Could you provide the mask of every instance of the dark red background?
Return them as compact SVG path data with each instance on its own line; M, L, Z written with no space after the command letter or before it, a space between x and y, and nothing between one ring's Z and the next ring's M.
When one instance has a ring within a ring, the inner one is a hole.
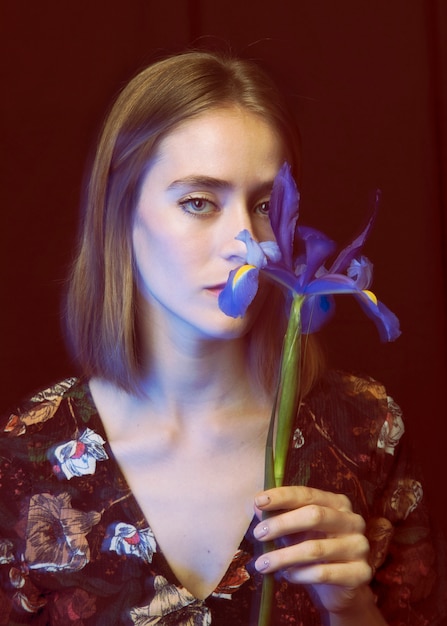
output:
M447 4L442 0L274 0L266 2L219 0L129 0L125 2L94 0L0 1L1 80L1 242L0 407L2 411L27 393L74 371L65 353L59 320L60 295L74 243L82 178L86 159L104 113L117 91L138 69L162 55L183 49L187 45L230 47L239 54L260 60L292 97L303 135L302 220L323 229L342 244L358 233L368 216L369 199L376 186L383 190L383 203L366 251L375 264L374 292L400 317L403 335L396 343L381 345L374 327L353 304L339 297L337 318L323 334L334 365L370 373L385 382L406 413L409 430L426 474L426 490L444 527L446 412L446 210Z

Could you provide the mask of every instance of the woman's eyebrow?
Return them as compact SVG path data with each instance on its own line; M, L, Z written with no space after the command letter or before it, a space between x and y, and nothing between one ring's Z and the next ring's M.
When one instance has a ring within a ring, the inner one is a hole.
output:
M167 190L174 190L180 187L201 187L223 189L229 189L232 185L227 181L213 177L200 175L191 175L174 181L168 186Z
M191 175L174 181L170 183L167 189L168 191L175 190L182 187L197 187L213 189L221 189L226 190L231 189L233 185L228 181L213 177L201 175ZM260 183L259 187L256 188L256 193L258 194L271 193L273 185L273 180Z

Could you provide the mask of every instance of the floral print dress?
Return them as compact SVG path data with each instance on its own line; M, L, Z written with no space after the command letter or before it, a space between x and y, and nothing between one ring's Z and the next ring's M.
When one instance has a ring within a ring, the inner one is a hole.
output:
M252 565L260 551L250 525L223 579L208 599L198 600L176 579L119 468L85 380L69 378L41 392L4 417L0 425L0 625L105 626L115 625L156 626L255 626L262 578ZM372 586L380 606L390 625L425 626L436 623L442 612L436 566L436 551L432 544L422 487L406 456L400 410L376 381L329 371L305 401L296 420L286 473L287 482L345 493L366 520L375 575ZM305 589L277 577L272 625L320 626L325 622Z

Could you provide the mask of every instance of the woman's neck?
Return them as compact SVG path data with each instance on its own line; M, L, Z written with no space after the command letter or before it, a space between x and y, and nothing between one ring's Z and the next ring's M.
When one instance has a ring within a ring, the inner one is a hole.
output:
M124 440L134 428L139 429L144 424L171 433L171 438L186 437L194 434L224 443L240 430L264 428L268 425L271 401L263 390L254 383L245 362L245 347L242 339L233 341L209 342L193 349L177 343L173 346L165 344L162 350L155 350L151 367L143 382L141 396L132 395L103 380L95 379L89 382L94 400L107 424L108 431L114 441Z
M177 324L165 316L158 316L152 311L147 324L140 327L142 342L144 369L142 388L144 395L161 413L187 417L191 412L197 419L202 415L219 414L219 409L253 404L253 399L267 400L247 365L247 351L246 340L244 336L228 339L223 339L204 336L182 323Z
M197 417L215 413L224 407L241 406L251 402L259 392L247 367L245 343L242 339L227 341L203 341L188 345L187 341L172 343L166 340L153 351L150 364L143 385L144 394L163 412L188 418L191 413Z

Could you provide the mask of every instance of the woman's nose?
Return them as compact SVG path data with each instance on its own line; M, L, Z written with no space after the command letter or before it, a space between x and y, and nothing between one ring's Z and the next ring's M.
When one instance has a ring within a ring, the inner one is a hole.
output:
M239 261L245 259L247 250L245 243L236 238L238 234L245 230L249 232L253 239L256 239L256 235L252 217L249 210L243 206L228 215L222 227L221 234L223 237L223 250L225 258L234 259Z

